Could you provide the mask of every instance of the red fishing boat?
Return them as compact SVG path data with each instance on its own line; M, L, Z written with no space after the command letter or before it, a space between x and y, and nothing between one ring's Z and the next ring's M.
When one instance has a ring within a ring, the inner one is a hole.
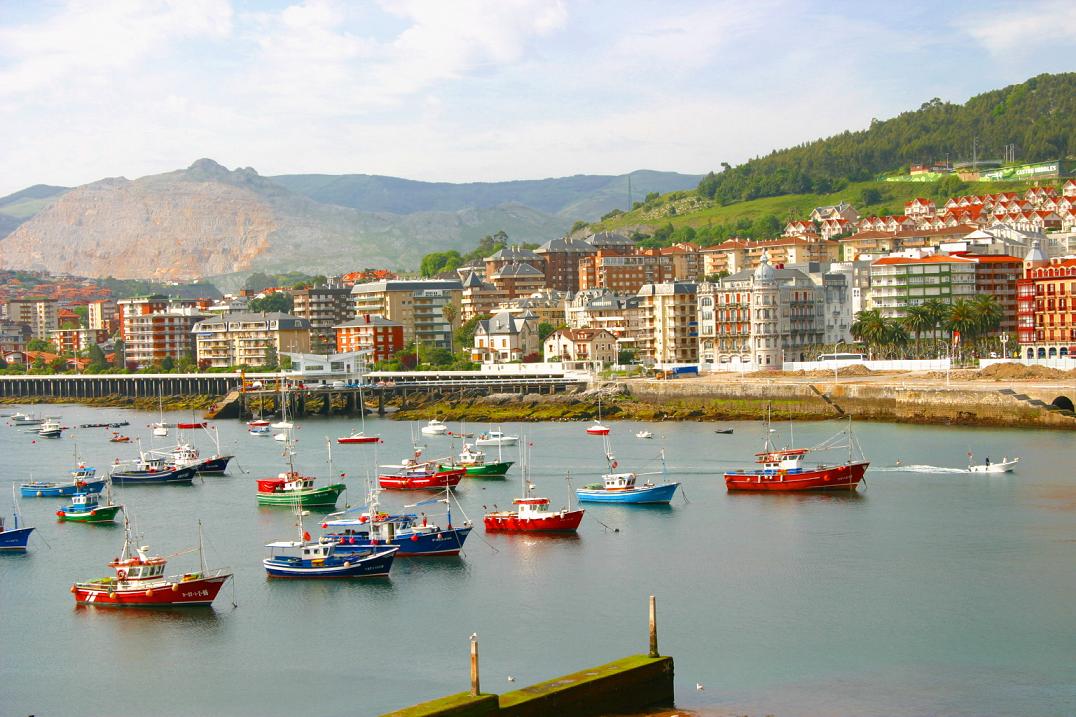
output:
M762 491L785 492L823 490L840 490L855 491L863 478L870 461L862 459L853 460L852 451L855 440L850 428L812 449L800 448L775 449L769 438L772 431L767 429L764 451L755 454L758 468L725 473L724 478L728 491ZM813 466L803 464L808 453L843 447L834 443L843 436L847 438L848 456L846 460L833 464L820 463Z
M483 519L486 532L575 532L579 526L585 511L581 509L573 509L571 505L572 488L569 474L569 500L568 507L557 510L550 510L550 499L533 495L534 486L529 479L528 443L521 455L521 468L523 493L522 497L513 500L514 510L494 511L486 514Z
M341 444L370 444L382 442L379 436L368 436L361 432L355 432L348 436L340 437L337 438L337 442Z
M399 465L385 465L381 467L384 472L379 475L380 488L394 490L421 490L440 489L457 486L467 471L464 467L444 468L439 461L420 461L422 450L416 449L413 458L406 459Z
M74 583L70 589L77 603L107 606L206 606L211 604L226 581L233 576L227 569L208 570L203 563L200 571L165 577L164 572L167 561L165 557L148 555L148 546L134 546L128 523L125 518L125 541L121 555L107 564L115 570L115 576ZM199 534L199 552L201 555L201 542Z

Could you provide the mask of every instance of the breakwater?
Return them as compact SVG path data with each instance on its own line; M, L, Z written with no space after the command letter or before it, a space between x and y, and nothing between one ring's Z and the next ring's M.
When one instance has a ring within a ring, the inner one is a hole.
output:
M1062 382L1038 385L930 385L893 381L862 383L824 381L785 381L775 380L715 381L700 379L665 381L635 380L606 384L601 390L567 395L548 396L428 394L414 397L394 415L401 420L423 420L435 415L447 421L490 422L588 420L598 416L598 394L602 399L601 413L607 418L644 421L687 420L713 421L730 420L757 420L770 412L781 419L820 420L849 417L855 420L926 424L1045 427L1076 430L1076 419L1066 403L1076 396L1076 386Z

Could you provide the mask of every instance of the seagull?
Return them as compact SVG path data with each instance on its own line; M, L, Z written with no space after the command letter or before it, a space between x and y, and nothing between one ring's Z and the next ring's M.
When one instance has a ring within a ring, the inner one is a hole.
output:
M507 678L507 681L510 682L514 682L515 680L516 679L512 676L510 674Z
M700 692L704 690L704 686L700 683L696 682L696 690Z

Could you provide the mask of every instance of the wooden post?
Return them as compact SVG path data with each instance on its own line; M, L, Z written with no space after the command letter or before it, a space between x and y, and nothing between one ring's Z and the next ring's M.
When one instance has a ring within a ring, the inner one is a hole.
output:
M471 685L470 692L471 696L478 696L480 692L478 652L478 644L477 637L472 637L470 644L470 673Z
M655 658L659 657L657 638L656 611L656 600L654 595L649 595L649 658Z

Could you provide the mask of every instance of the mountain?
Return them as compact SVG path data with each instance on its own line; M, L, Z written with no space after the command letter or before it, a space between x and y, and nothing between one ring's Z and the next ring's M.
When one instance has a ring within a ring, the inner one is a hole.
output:
M838 190L847 182L866 181L881 173L905 169L911 164L946 160L1001 159L1007 145L1015 145L1017 159L1022 163L1066 158L1076 153L1076 73L1044 74L1021 83L975 96L962 105L932 99L917 109L884 121L873 120L869 128L854 132L850 131L769 154L707 176L698 186L700 195L724 204L761 197L813 193L825 194Z
M223 284L234 283L235 276L254 271L276 272L292 270L321 273L371 266L413 270L428 251L470 248L483 236L503 230L515 241L541 242L566 233L575 219L593 219L627 198L627 176L587 176L519 182L454 185L363 175L302 175L268 178L247 167L230 171L210 159L200 159L186 169L137 179L111 178L74 188L37 186L0 199L0 237L6 225L10 233L0 240L0 267L104 277L186 281L207 277L223 277ZM694 185L699 177L641 170L639 191L661 187Z
M337 175L312 174L275 176L271 179L292 191L320 202L353 208L362 211L404 214L435 211L456 211L462 208L491 209L507 204L520 204L545 213L572 220L593 220L612 209L628 203L630 176L632 194L636 200L651 192L665 193L694 186L702 176L638 169L629 175L578 175L561 178L459 184L424 182L384 176L359 174Z

